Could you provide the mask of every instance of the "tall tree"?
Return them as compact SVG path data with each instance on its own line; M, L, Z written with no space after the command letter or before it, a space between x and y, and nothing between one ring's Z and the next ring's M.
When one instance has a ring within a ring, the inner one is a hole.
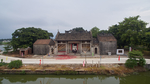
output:
M94 27L91 29L92 35L95 39L96 38L98 33L100 29L96 27Z
M121 38L121 34L120 36L118 32L119 32L119 25L115 24L117 25L114 25L110 26L108 32L112 34L117 40L117 44L119 48L123 48L122 47L126 45L124 44L126 43L122 42Z
M12 39L11 44L13 47L15 51L17 48L24 48L28 47L28 46L32 48L33 47L33 43L38 39L50 39L48 38L53 37L53 34L52 33L48 33L48 31L40 29L40 28L29 27L27 28L22 28L15 30L15 31L12 35Z
M145 36L144 34L142 38L141 40L142 42L142 45L147 46L147 49L150 50L150 27L148 28L146 28Z
M137 16L133 17L126 18L121 22L119 22L119 26L118 33L117 34L121 36L122 43L123 42L127 44L125 45L134 46L132 45L137 45L141 44L141 40L142 36L143 35L146 28L147 23L143 21L138 19L139 17L140 16Z

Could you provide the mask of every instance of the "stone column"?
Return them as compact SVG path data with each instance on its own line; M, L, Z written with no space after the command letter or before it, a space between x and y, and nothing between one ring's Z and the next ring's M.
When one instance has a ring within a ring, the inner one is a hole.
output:
M90 42L90 52L92 56L92 49L91 40Z
M97 54L101 55L100 54L99 50L100 52L99 47L99 46L97 46Z
M94 53L94 47L91 47L91 53Z
M54 54L58 54L58 43L56 42L54 49Z
M48 55L49 53L52 54L51 51L51 46L49 44L49 51Z

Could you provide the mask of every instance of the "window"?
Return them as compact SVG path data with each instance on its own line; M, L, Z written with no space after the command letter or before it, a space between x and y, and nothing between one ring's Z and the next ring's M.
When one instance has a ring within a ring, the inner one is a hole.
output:
M82 44L82 51L85 52L83 51L90 52L90 44Z
M58 52L65 52L66 50L66 45L64 44L58 44Z

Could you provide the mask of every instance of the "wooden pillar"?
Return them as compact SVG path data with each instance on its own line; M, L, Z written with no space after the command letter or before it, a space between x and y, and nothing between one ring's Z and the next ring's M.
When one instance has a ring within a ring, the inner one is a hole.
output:
M54 48L54 54L58 54L58 45L57 40Z

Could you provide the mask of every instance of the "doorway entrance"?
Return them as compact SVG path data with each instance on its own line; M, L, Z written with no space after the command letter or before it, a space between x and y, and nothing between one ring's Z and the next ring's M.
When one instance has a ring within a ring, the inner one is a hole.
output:
M52 47L51 52L53 55L54 53L54 49Z
M77 50L77 44L72 44L72 50Z
M97 48L95 48L95 54L97 54Z
M71 47L73 48L71 48L73 53L77 53L78 47L79 46L75 43L73 43Z

